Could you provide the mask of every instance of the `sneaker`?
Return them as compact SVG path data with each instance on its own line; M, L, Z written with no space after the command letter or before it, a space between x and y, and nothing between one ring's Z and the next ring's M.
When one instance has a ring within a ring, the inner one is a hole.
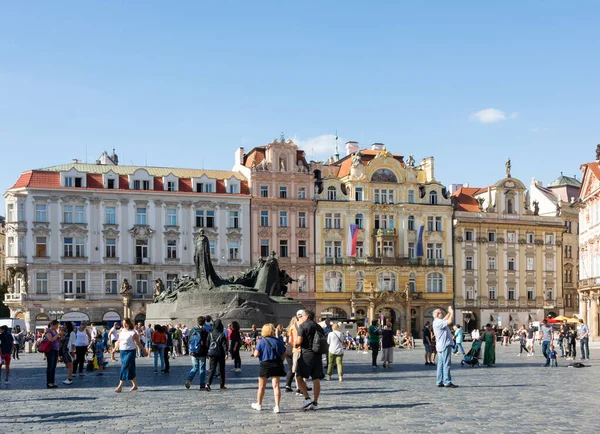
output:
M331 375L329 375L326 377L327 381L331 381L332 378Z
M317 409L318 411L318 405L317 403L313 401L312 404L312 410L316 411Z
M262 410L262 406L260 404L256 403L252 403L251 406L254 410L260 411Z
M280 413L280 407L278 406L274 406L273 411L273 413Z
M286 392L293 392L293 390L290 386L286 386L285 389Z
M520 353L516 355L519 357L522 355Z
M236 368L234 371L234 372L239 373L241 372L241 368Z
M311 398L305 398L302 402L302 407L300 407L304 410L310 410L313 404L313 402Z
M9 384L9 382L6 378L4 384L7 385Z
M81 377L84 377L86 375L82 373L79 373L80 378Z
M97 376L102 376L103 374L104 373L100 372L95 375Z
M154 374L158 374L158 371L156 370L154 370Z
M189 379L188 378L185 384L185 388L187 389L190 389L191 384L191 380Z
M63 381L63 384L67 385L71 385L73 382L74 381L70 380L66 379L68 380Z
M339 377L339 381L340 383L343 382L343 377Z
M450 383L444 386L446 388L456 388L460 387L452 383Z

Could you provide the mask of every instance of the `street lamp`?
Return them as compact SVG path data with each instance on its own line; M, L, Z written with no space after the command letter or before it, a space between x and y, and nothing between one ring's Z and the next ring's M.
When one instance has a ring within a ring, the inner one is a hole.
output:
M55 320L58 320L59 315L61 318L64 313L62 310L53 310L48 312L50 315L54 315L55 316Z

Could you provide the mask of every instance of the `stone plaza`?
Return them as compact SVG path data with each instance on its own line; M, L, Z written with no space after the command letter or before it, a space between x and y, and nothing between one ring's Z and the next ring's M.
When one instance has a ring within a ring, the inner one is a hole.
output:
M371 355L348 350L344 357L344 383L339 383L334 371L333 381L323 381L318 411L300 411L301 397L282 391L281 414L272 413L273 398L270 384L267 389L261 413L251 409L250 404L256 400L258 362L247 352L242 352L242 373L233 373L231 360L227 362L227 391L219 391L217 380L211 393L198 389L198 376L190 391L183 387L191 365L187 355L172 360L170 374L153 374L153 359L137 359L139 391L117 394L113 391L118 382L120 362L111 362L101 378L90 371L85 377L75 376L73 386L63 386L62 381L66 376L64 365L59 365L56 378L60 388L52 390L45 389L45 364L41 354L22 354L20 360L13 361L9 385L1 384L0 432L97 433L162 433L185 432L238 433L290 433L343 432L347 433L400 432L418 433L437 432L479 433L484 432L546 432L559 431L589 433L597 431L596 418L600 398L597 393L600 355L600 346L594 344L591 349L592 358L583 369L566 368L569 362L560 359L558 368L542 368L541 346L537 345L535 357L518 356L519 344L496 347L498 365L494 368L460 366L461 356L453 356L452 377L457 389L437 388L435 382L435 367L424 366L422 345L418 342L415 350L395 349L393 369L374 368L370 367Z

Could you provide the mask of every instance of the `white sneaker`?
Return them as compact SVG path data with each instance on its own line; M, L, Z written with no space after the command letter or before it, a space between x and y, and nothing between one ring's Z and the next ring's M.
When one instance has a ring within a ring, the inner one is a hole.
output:
M522 355L520 353L516 355L519 357Z
M241 368L237 368L233 371L239 373L241 372Z
M67 385L71 385L73 383L72 380L68 380L68 379L64 381L63 380L63 384Z
M273 411L275 413L280 413L280 407L278 406L274 406Z
M305 398L302 402L302 407L300 407L304 410L311 410L312 408L313 402L311 398Z
M256 403L252 403L251 406L254 409L258 411L261 411L262 410L262 406L260 404Z
M314 402L313 401L311 408L311 409L315 411L318 410L318 404Z
M339 377L339 381L340 383L343 382L343 377Z

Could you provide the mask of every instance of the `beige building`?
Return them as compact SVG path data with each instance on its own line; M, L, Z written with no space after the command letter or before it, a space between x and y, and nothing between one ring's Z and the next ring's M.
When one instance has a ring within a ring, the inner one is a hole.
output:
M7 279L6 274L6 265L5 242L5 221L4 217L0 217L0 284L4 283Z
M320 169L316 216L316 313L337 318L356 318L361 326L367 320L391 321L394 328L410 329L418 336L425 322L432 319L432 311L437 308L447 309L453 298L452 209L449 195L441 183L434 178L434 158L426 158L417 166L411 156L405 161L403 156L389 153L383 144L373 144L370 149L359 150L358 142L350 142L346 144L347 155L336 161L332 159ZM356 228L355 245L351 235L351 224Z
M463 324L466 331L490 323L500 326L516 326L533 321L540 321L548 315L557 316L564 313L562 266L562 238L564 223L560 217L539 215L539 204L530 207L528 194L523 182L511 177L509 161L505 178L487 188L462 188L453 195L455 203L454 227L456 296L456 323Z

